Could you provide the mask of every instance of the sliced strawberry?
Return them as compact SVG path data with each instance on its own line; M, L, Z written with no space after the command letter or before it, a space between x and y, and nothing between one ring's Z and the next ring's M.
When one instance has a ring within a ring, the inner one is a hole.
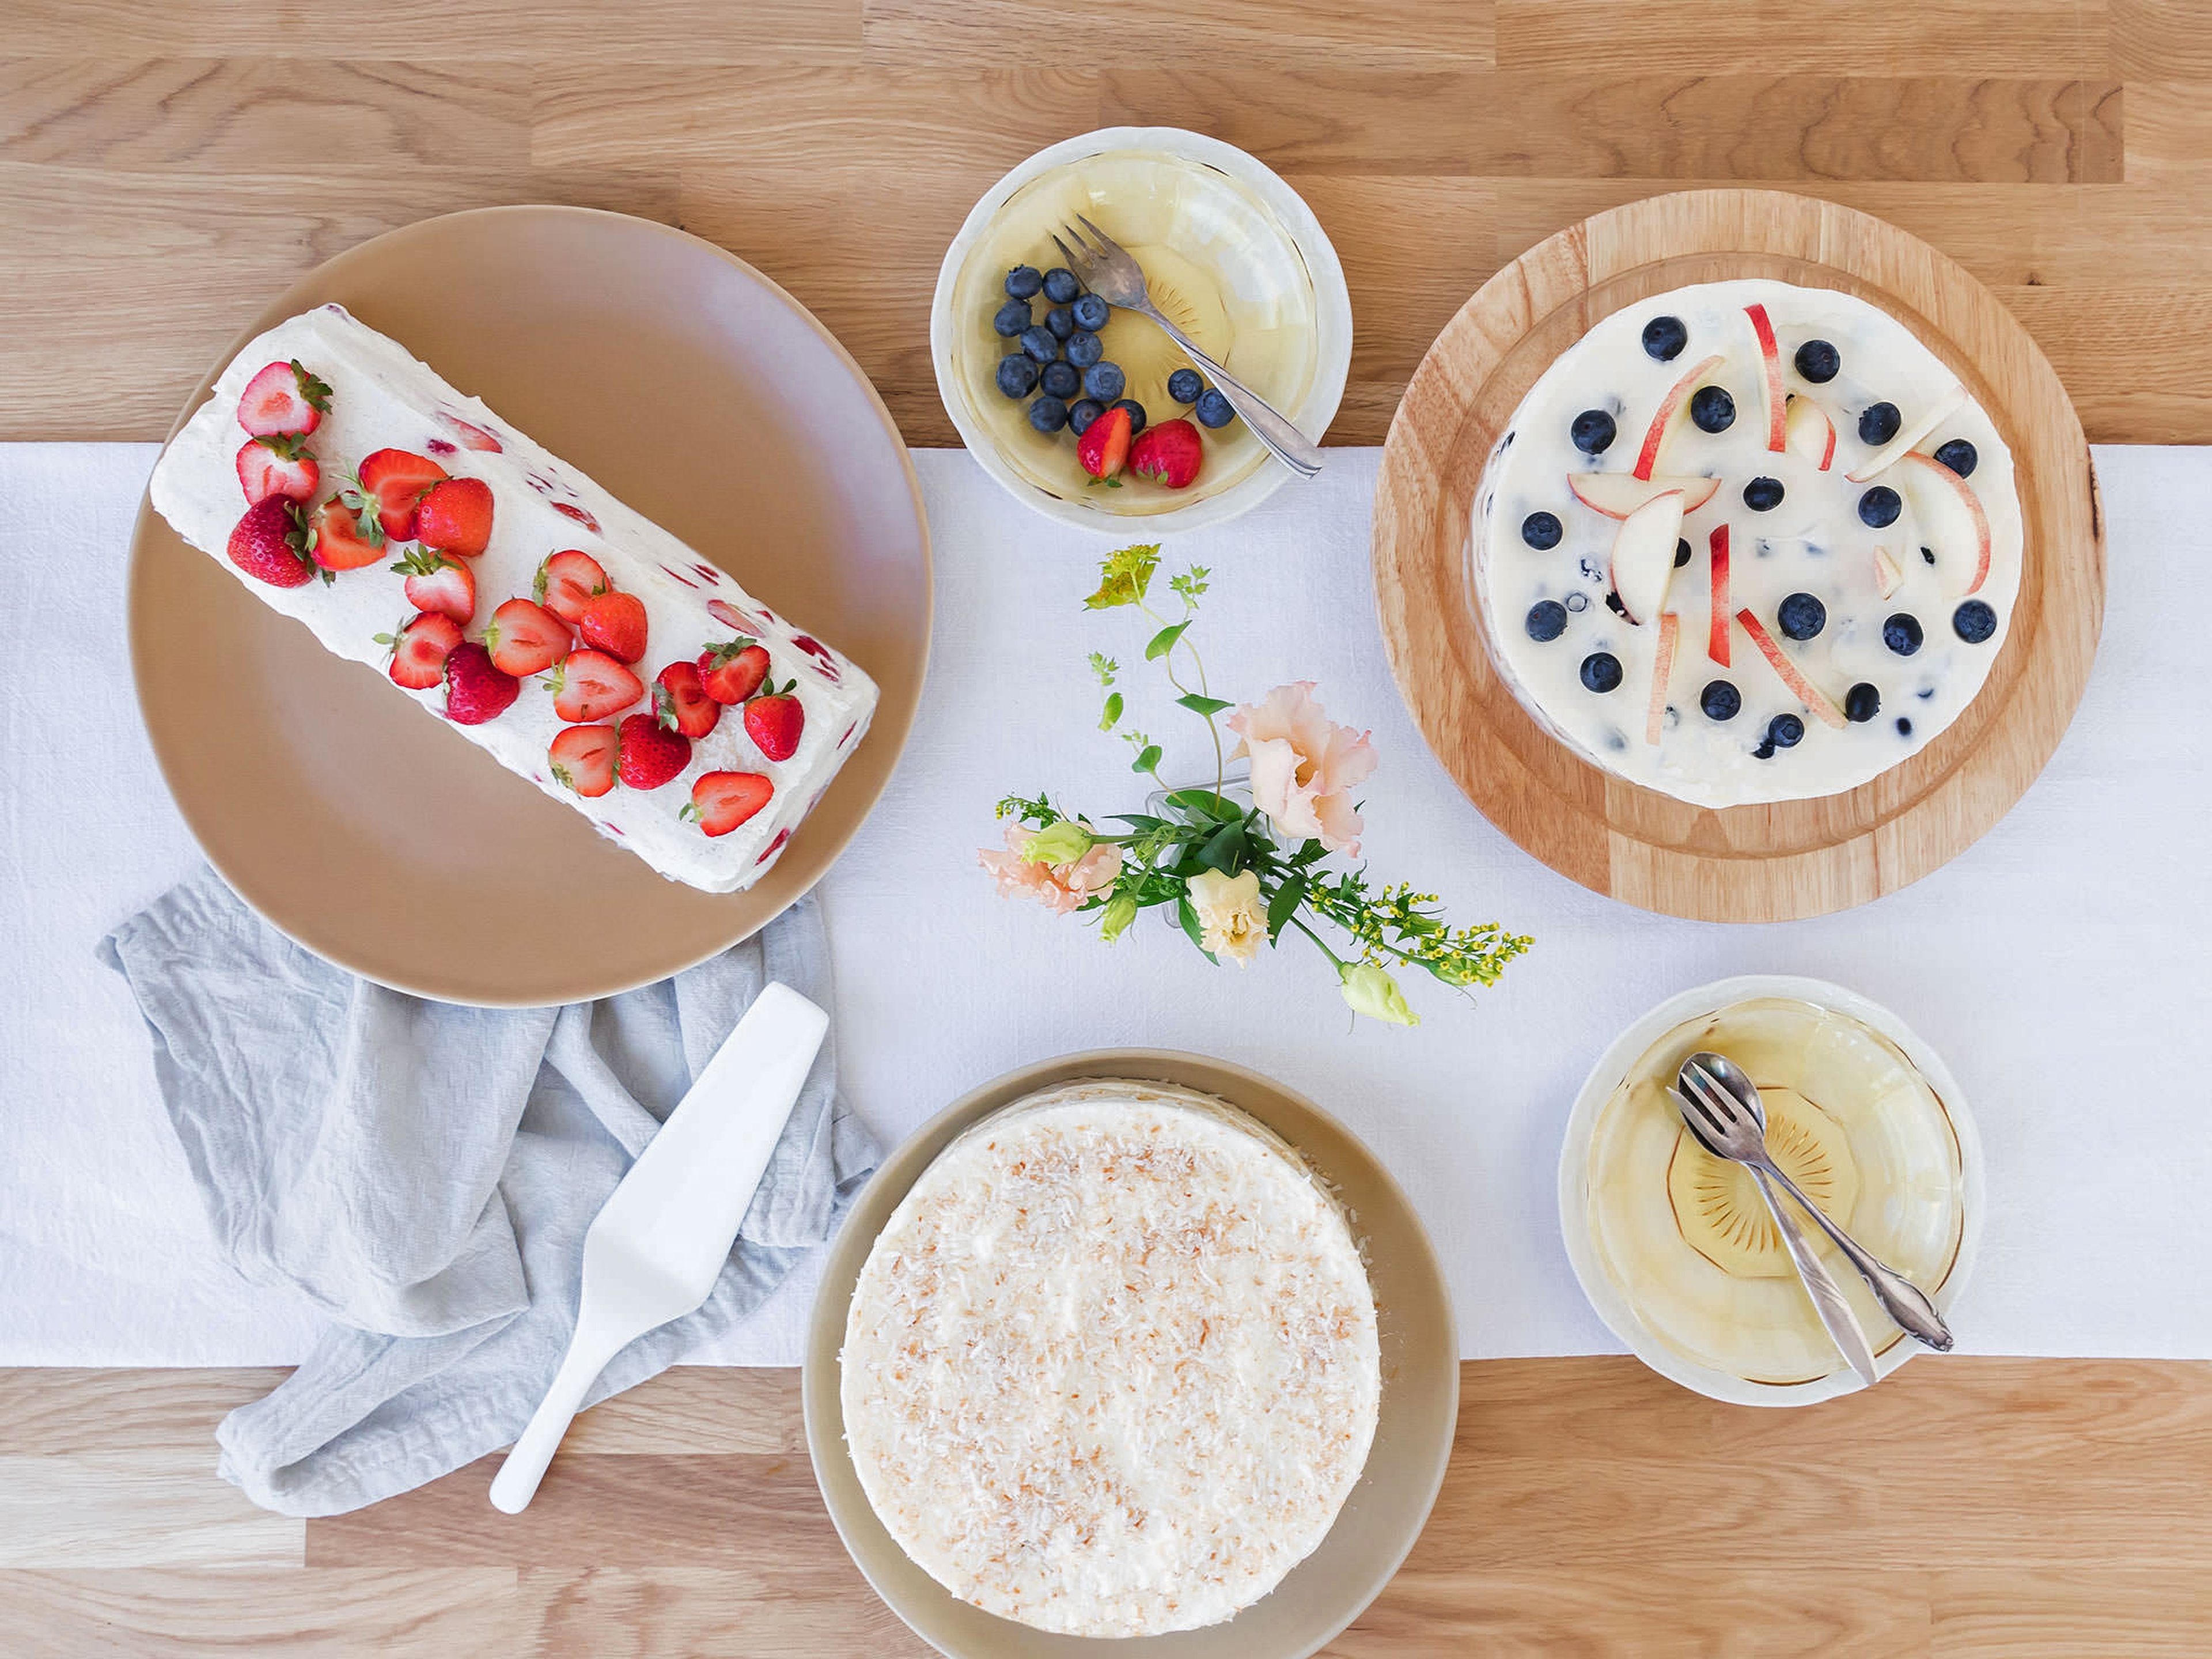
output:
M462 561L417 546L389 568L407 579L403 586L407 600L419 610L441 612L465 627L472 620L477 599L473 569Z
M520 680L499 668L483 643L465 641L454 647L446 659L447 717L460 725L483 724L496 717L514 703L520 693Z
M587 511L571 503L554 501L551 505L555 510L571 519L595 533L603 533L599 521Z
M744 720L746 731L768 760L779 762L789 759L797 750L804 726L804 708L791 693L796 682L787 682L781 690L769 682L764 692L744 704Z
M1197 428L1186 419L1176 418L1145 428L1130 446L1128 470L1138 476L1152 478L1171 489L1183 489L1197 478L1203 464L1203 447Z
M362 461L349 489L343 494L348 507L362 516L374 510L385 537L394 541L415 538L418 503L432 487L450 477L443 467L429 458L403 450L388 448L374 452Z
M331 406L331 389L296 361L270 363L256 373L241 392L237 415L240 427L254 436L288 434L303 436L313 431Z
M549 747L549 762L555 779L580 796L597 799L613 788L618 738L615 727L605 724L568 726L557 733Z
M501 453L503 447L500 440L489 431L442 410L435 411L435 418L451 432L462 447L480 452Z
M235 467L247 501L254 504L273 495L304 502L313 500L319 480L319 467L315 457L301 447L301 438L292 434L273 434L249 439L237 453Z
M586 605L578 625L580 637L586 644L629 663L636 663L645 657L647 642L647 616L642 602L632 593L612 592L593 597Z
M493 524L493 496L489 487L480 479L471 477L449 477L432 484L416 508L414 535L427 547L469 557L482 554L489 543Z
M769 653L755 640L743 636L709 647L696 662L707 694L717 702L725 705L740 704L754 695L766 678L771 665Z
M568 625L549 611L531 600L517 598L504 602L495 611L483 639L495 664L503 672L518 676L538 673L569 654L573 643Z
M315 562L327 570L337 571L359 568L380 562L387 556L384 535L374 516L357 514L338 495L326 499L315 512L310 550Z
M1078 440L1079 465L1095 479L1109 480L1118 477L1128 458L1132 434L1132 421L1128 410L1116 404L1096 417Z
M227 556L239 568L257 580L277 587L296 587L313 579L316 568L305 550L312 534L302 523L297 503L284 495L269 495L249 507L231 533L227 544Z
M709 734L720 720L723 705L706 692L699 670L693 662L678 660L665 666L657 678L654 696L654 712L662 723L694 741Z
M463 641L459 625L447 615L426 610L415 615L394 635L377 635L375 640L392 649L389 675L396 684L411 690L429 690L444 681L447 659Z
M704 774L693 783L690 803L678 816L698 823L705 835L713 838L726 835L749 820L770 801L774 793L774 783L763 775L733 771L715 771Z
M669 782L690 763L691 748L689 738L664 726L652 714L639 713L627 716L619 724L617 771L622 783L630 788L649 791Z
M587 554L572 550L553 553L540 565L534 581L534 594L538 602L573 627L580 623L585 608L592 598L611 591L603 568Z
M636 675L622 663L595 650L576 649L555 667L544 684L554 695L556 711L562 720L574 724L599 720L631 707L644 696L644 686Z

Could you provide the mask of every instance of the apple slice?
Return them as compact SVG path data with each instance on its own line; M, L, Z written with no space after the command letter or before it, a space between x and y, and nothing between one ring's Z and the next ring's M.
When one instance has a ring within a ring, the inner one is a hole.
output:
M1683 512L1683 495L1669 490L1652 498L1622 521L1613 544L1610 574L1613 589L1629 623L1638 625L1659 615L1674 567L1674 558Z
M1885 546L1876 545L1873 550L1874 572L1879 597L1887 599L1897 592L1904 580L1903 570Z
M1710 477L1639 478L1624 472L1570 474L1567 482L1571 493L1583 503L1605 516L1622 520L1660 494L1679 492L1684 495L1683 514L1693 513L1712 498L1722 481Z
M1692 392L1725 361L1723 355L1715 354L1705 358L1678 380L1663 398L1648 428L1633 472L1634 478L1649 481L1653 476L1662 443L1683 412Z
M1938 397L1917 419L1900 428L1897 434L1856 471L1847 475L1850 483L1867 483L1910 453L1941 423L1966 403L1967 395L1964 386L1954 383L1947 392Z
M1729 666L1731 652L1730 547L1729 526L1724 523L1714 527L1711 533L1711 616L1708 655L1717 666Z
M1755 303L1745 307L1758 343L1763 366L1763 382L1768 419L1768 450L1783 453L1786 446L1786 404L1778 340L1765 305Z
M1812 684L1779 647L1752 610L1746 608L1737 611L1737 618L1789 689L1823 722L1838 730L1848 725L1844 714L1826 695Z
M1814 465L1820 472L1830 470L1837 447L1837 433L1832 421L1819 404L1804 394L1791 394L1787 400L1785 437L1790 452Z
M1671 610L1661 617L1652 678L1645 733L1647 744L1656 745L1661 743L1668 685L1677 647L1680 630L1680 617Z
M1948 592L1960 599L1976 593L1987 578L1991 560L1991 535L1986 514L1972 489L1958 474L1928 455L1909 451L1899 459L1907 470L1899 475L1911 494L1916 519L1936 551L1938 568ZM1971 568L1972 576L1963 587L1958 586L1959 579Z

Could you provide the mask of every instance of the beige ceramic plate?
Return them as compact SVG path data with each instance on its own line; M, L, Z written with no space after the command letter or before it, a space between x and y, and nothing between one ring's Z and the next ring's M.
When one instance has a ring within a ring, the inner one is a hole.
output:
M1359 1140L1319 1109L1266 1078L1233 1065L1188 1054L1115 1048L1068 1055L1007 1073L970 1093L929 1121L891 1155L867 1186L831 1248L809 1328L803 1386L807 1440L825 1501L842 1537L872 1586L915 1631L954 1659L1042 1659L1092 1654L1121 1659L1304 1659L1347 1626L1387 1584L1423 1528L1443 1478L1455 1424L1460 1382L1450 1299L1431 1244L1401 1189ZM855 1283L877 1236L927 1164L969 1125L994 1109L1042 1088L1082 1078L1127 1078L1183 1085L1222 1097L1283 1135L1338 1190L1365 1249L1378 1309L1382 1382L1377 1432L1364 1473L1322 1544L1269 1595L1220 1626L1155 1638L1108 1639L1049 1634L998 1618L953 1596L904 1554L872 1510L845 1448L838 1359Z
M918 489L894 423L856 364L791 295L723 249L655 222L583 209L521 205L422 221L349 250L298 281L251 321L186 404L187 415L245 340L298 311L335 300L724 568L766 603L837 645L876 678L883 696L871 731L779 863L750 891L715 896L668 881L353 664L325 652L306 629L262 605L143 504L135 534L131 590L131 656L141 705L165 778L204 852L240 896L283 932L331 962L394 988L458 1002L513 1006L582 1000L665 976L750 935L812 886L867 814L899 757L921 690L931 626L930 556Z

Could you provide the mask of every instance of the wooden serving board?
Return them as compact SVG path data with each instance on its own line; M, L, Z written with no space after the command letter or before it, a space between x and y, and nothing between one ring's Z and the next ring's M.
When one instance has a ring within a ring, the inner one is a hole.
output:
M1499 271L1455 314L1420 363L1389 430L1376 491L1372 555L1378 610L1393 674L1429 745L1475 805L1526 850L1586 887L1645 908L1707 921L1780 921L1831 913L1903 888L1962 852L2000 818L2033 781L2061 738L2083 690L2100 629L2105 585L2103 531L2094 472L2080 421L2053 370L2023 328L1982 283L1925 242L1875 217L1832 204L1773 191L1713 190L1663 195L1600 214L1552 236ZM2026 535L2021 587L2003 651L1979 695L1949 730L1901 765L1850 793L1820 799L1717 810L1695 807L1612 777L1541 731L1497 674L1480 641L1467 556L1473 503L1492 445L1540 374L1601 318L1644 298L1691 283L1754 276L1836 289L1863 297L1902 320L1968 386L2014 452Z

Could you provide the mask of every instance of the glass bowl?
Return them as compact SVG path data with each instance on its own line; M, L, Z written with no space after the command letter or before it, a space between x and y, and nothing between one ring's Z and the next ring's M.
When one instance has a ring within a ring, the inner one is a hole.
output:
M1221 522L1257 504L1289 477L1240 420L1202 434L1206 459L1197 480L1180 491L1127 474L1113 488L1089 477L1078 463L1073 433L1040 434L1028 423L1027 401L1005 398L994 380L999 359L1015 347L992 328L1008 270L1025 263L1044 270L1063 262L1050 233L1080 213L1124 245L1145 268L1154 303L1249 386L1314 437L1325 431L1340 402L1350 361L1352 323L1348 294L1335 252L1307 205L1273 172L1230 144L1174 128L1109 128L1054 145L1013 168L977 202L946 252L933 301L931 345L941 398L965 445L992 477L1027 504L1063 522L1111 534L1132 520L1148 535ZM1153 424L1190 412L1166 396L1166 375L1188 362L1150 319L1116 309L1101 334L1105 357L1128 371L1128 389Z

